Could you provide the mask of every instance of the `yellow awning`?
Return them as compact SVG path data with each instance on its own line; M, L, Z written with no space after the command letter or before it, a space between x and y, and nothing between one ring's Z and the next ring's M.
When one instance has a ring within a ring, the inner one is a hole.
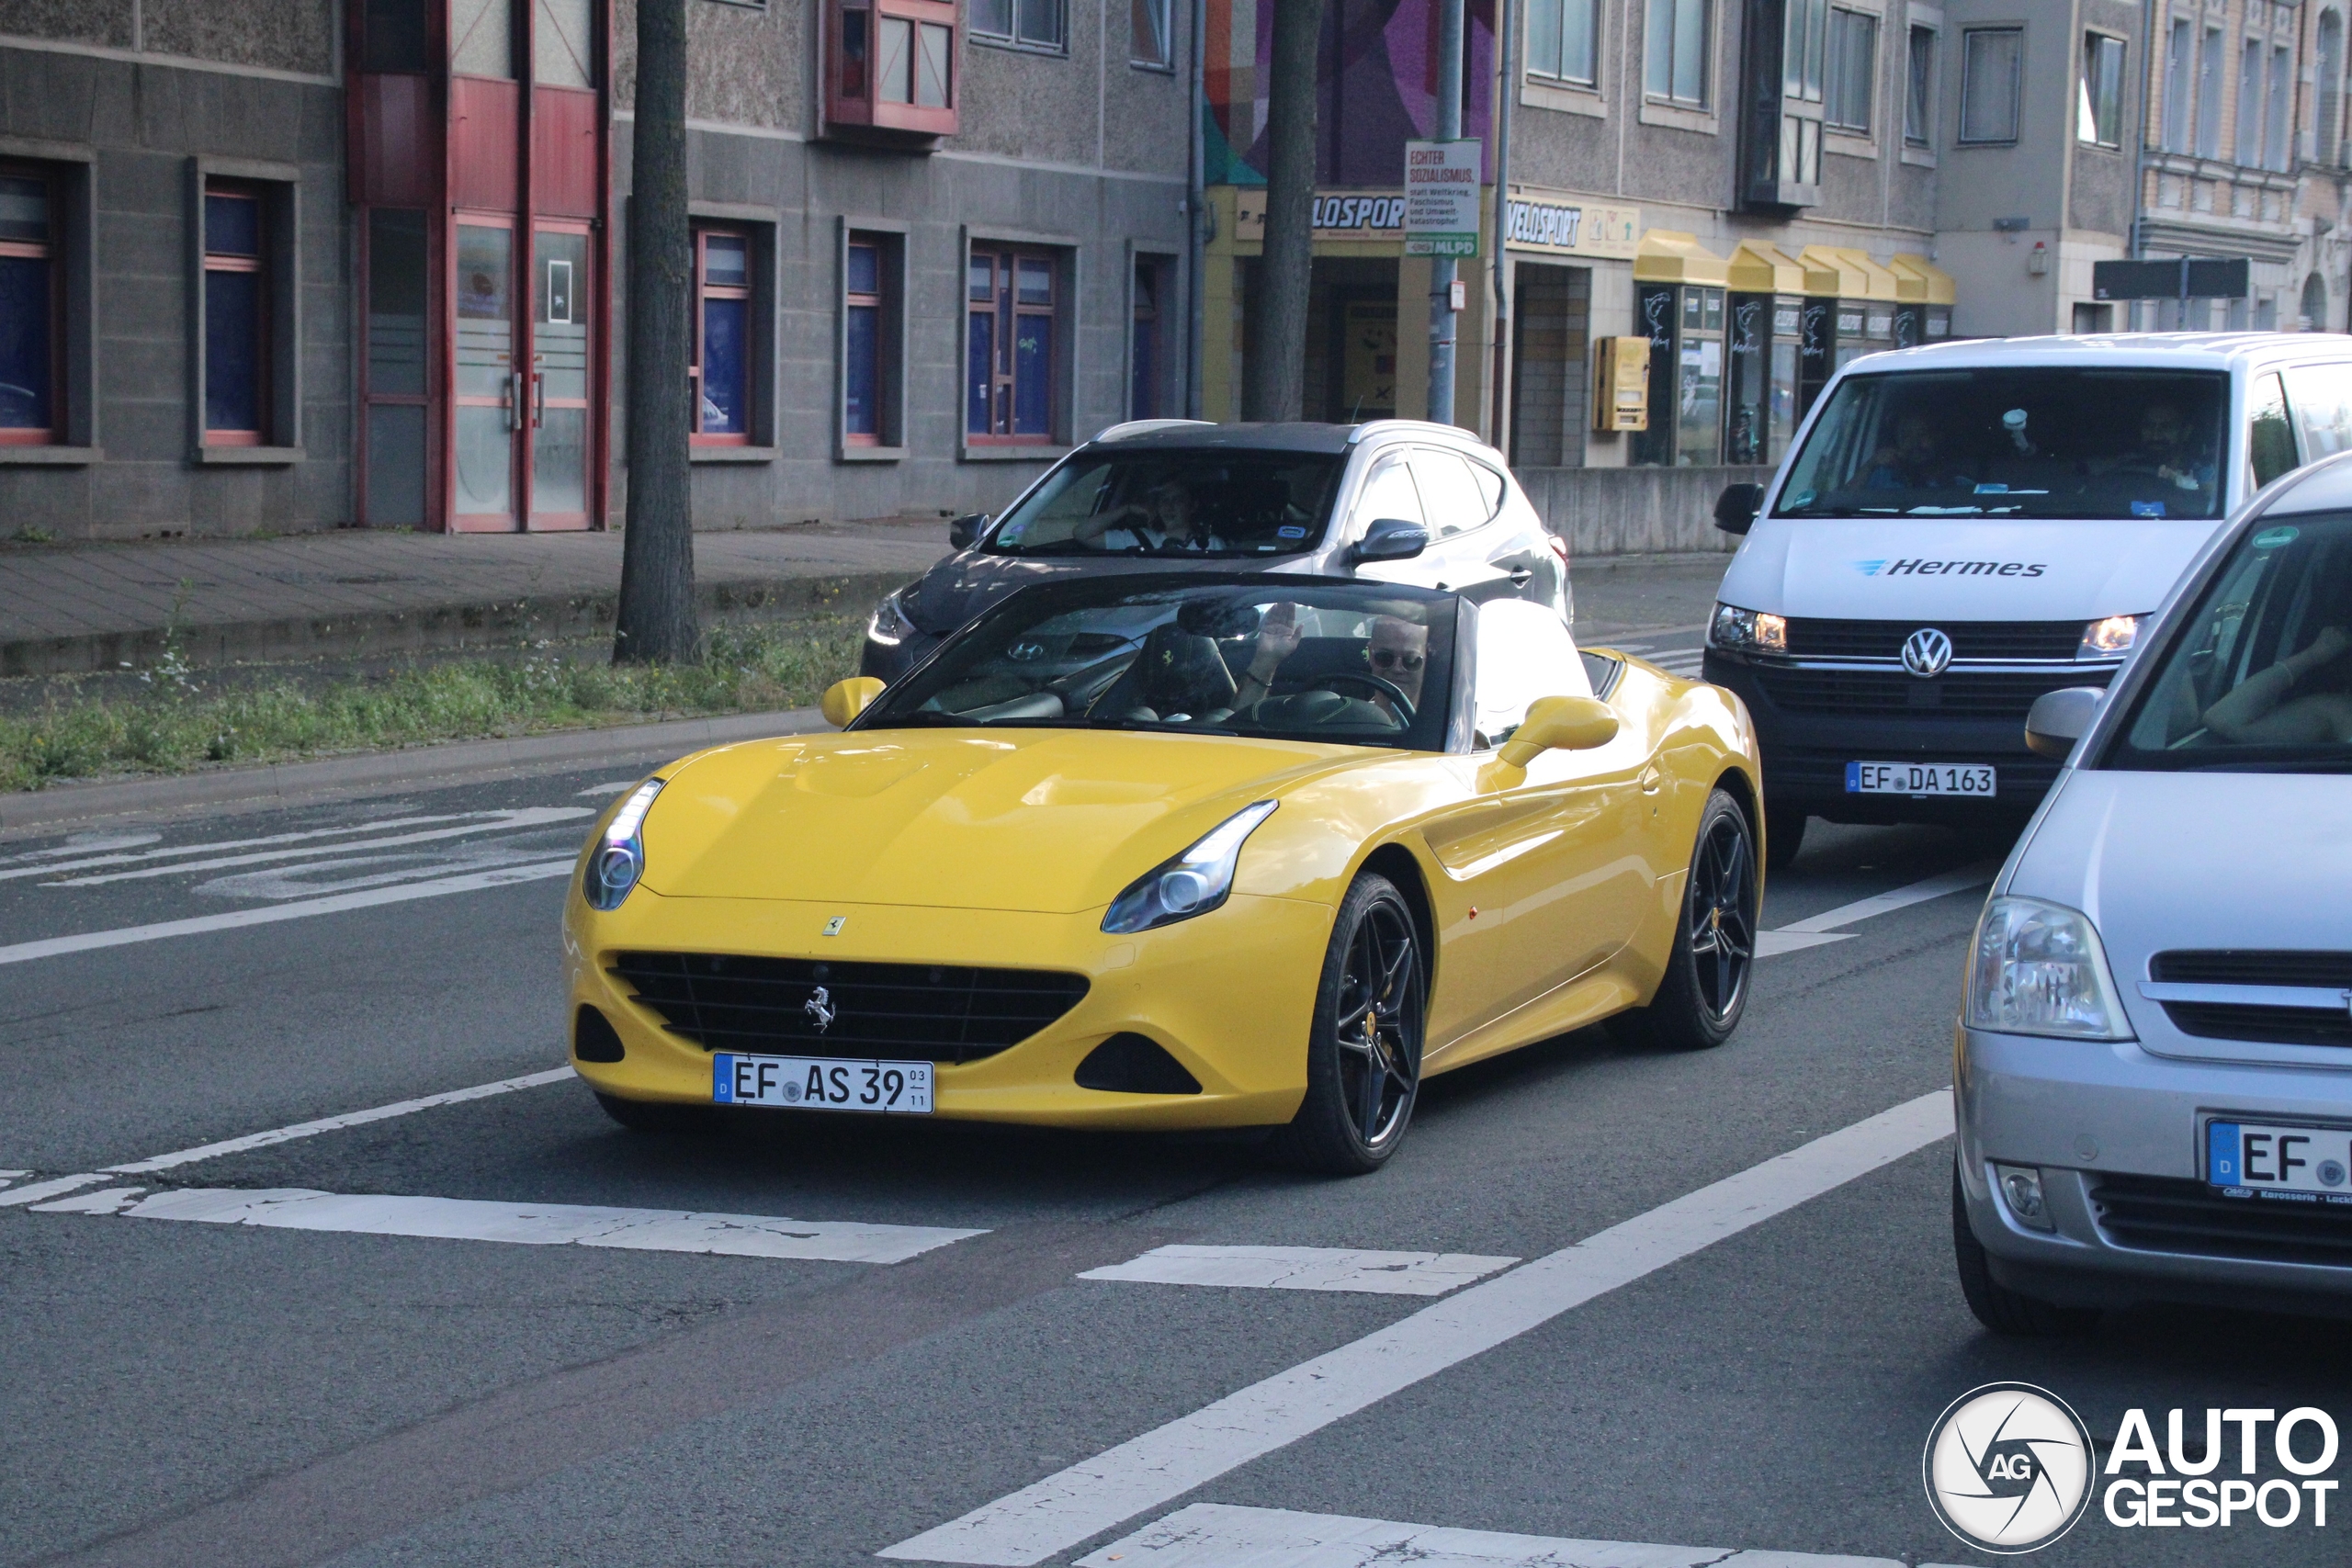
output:
M1866 281L1859 298L1870 300L1895 301L1899 299L1898 281L1894 273L1884 265L1874 260L1865 252L1856 248L1838 247L1839 254L1849 259L1853 266L1861 272Z
M1956 285L1953 278L1922 256L1911 254L1898 254L1890 258L1890 265L1898 277L1901 299L1949 306L1956 302Z
M1734 249L1727 265L1728 288L1741 292L1796 295L1806 292L1806 269L1798 262L1767 242L1745 240Z
M1634 278L1643 282L1698 284L1723 287L1728 284L1728 268L1724 260L1705 250L1691 233L1650 229L1641 235L1634 263Z
M1807 293L1826 293L1821 286L1830 283L1834 275L1834 290L1838 298L1897 300L1895 274L1858 249L1808 244L1801 254L1801 260L1822 272L1817 279L1808 279Z

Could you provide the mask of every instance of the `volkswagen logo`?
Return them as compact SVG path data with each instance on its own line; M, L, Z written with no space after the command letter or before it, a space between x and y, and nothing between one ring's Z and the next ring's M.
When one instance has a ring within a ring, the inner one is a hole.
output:
M1923 628L1913 633L1904 644L1901 655L1902 665L1913 675L1923 678L1931 678L1940 674L1951 665L1952 647L1950 637L1942 631L1933 628Z

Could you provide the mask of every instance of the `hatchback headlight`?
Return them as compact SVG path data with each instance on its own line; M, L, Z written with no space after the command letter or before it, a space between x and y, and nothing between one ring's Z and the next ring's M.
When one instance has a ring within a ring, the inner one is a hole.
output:
M2118 615L2087 624L2075 656L2082 660L2105 660L2121 658L2133 648L2142 616L2134 615Z
M1132 883L1110 906L1101 928L1105 933L1121 934L1138 932L1215 910L1226 901L1233 881L1239 851L1250 834L1277 808L1274 801L1260 801L1232 816L1182 853Z
M912 589L901 589L888 595L879 604L870 621L867 634L870 639L884 646L897 646L916 633L917 629L904 605L903 599Z
M1719 602L1710 623L1707 641L1715 648L1740 652L1787 653L1787 618L1776 614L1756 612Z
M2039 899L2003 897L1988 901L1971 950L1964 1020L1970 1027L2002 1032L2103 1040L2132 1039L2098 934L2090 920L2079 911Z
M664 780L653 777L639 786L608 822L589 856L582 890L587 902L597 910L608 911L618 908L641 877L644 862L641 826L649 808L663 786Z

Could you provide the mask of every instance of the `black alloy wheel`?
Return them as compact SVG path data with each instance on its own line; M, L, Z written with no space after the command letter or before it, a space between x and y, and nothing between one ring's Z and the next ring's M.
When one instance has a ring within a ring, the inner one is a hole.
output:
M1354 882L1340 908L1324 964L1307 1050L1307 1089L1296 1117L1276 1136L1279 1149L1304 1168L1337 1175L1365 1174L1384 1165L1404 1140L1418 1096L1426 1014L1428 964L1418 926L1402 895L1384 877L1367 872Z
M1651 1003L1611 1020L1620 1032L1642 1044L1678 1050L1707 1049L1723 1043L1736 1029L1747 999L1755 960L1760 884L1752 824L1737 802L1725 791L1713 791L1700 822L1677 933L1665 975Z

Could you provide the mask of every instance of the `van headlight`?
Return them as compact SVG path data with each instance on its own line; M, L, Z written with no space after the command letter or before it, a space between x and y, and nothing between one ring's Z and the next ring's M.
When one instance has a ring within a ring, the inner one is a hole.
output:
M1964 1018L1969 1027L2002 1032L2103 1040L2132 1039L2097 931L2086 915L2069 908L2034 898L2002 897L1989 900L1972 943Z
M1240 849L1251 831L1276 809L1276 801L1260 801L1233 815L1179 855L1153 869L1125 889L1108 908L1101 929L1108 934L1138 932L1208 912L1223 905L1230 891Z
M2118 615L2087 624L2075 655L2079 660L2106 660L2122 658L2132 649L2143 616L2135 615Z
M1781 615L1753 611L1719 602L1710 622L1707 639L1713 647L1729 651L1784 654L1788 651L1786 618Z
M665 781L653 777L639 786L609 821L590 852L582 892L591 907L604 912L617 908L642 876L645 854L641 835L643 819Z

